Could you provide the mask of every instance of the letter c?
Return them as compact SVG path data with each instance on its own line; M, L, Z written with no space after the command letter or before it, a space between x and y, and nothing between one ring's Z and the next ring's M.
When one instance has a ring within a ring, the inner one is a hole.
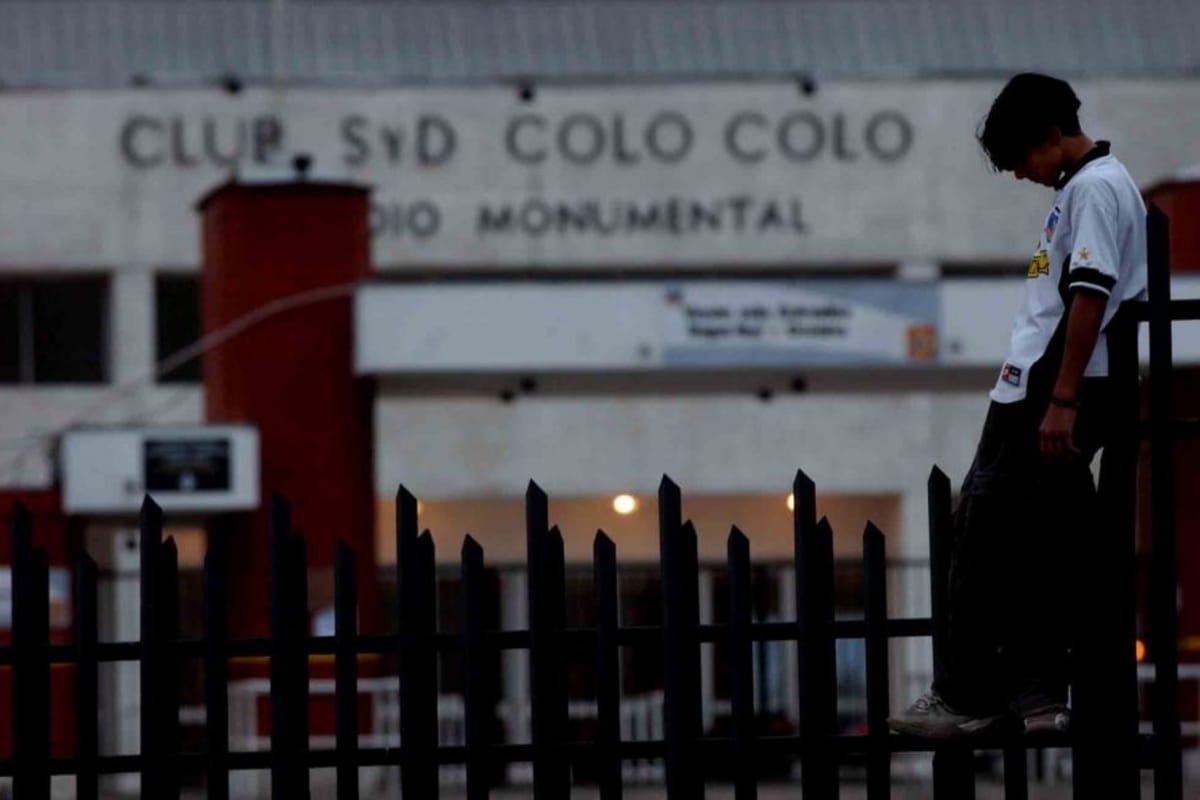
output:
M163 129L162 122L151 117L137 115L128 119L122 127L120 138L120 147L122 154L127 162L140 169L147 169L157 166L163 162L165 156L160 148L157 152L149 152L138 149L139 133L145 131L161 134Z
M759 163L766 157L766 148L748 149L742 145L739 135L742 128L748 125L752 125L758 128L765 128L767 124L765 116L758 112L749 111L736 114L729 122L726 128L725 140L728 151L737 160L744 163Z
M508 125L506 133L506 148L513 159L519 162L531 165L543 162L547 154L545 148L527 150L522 148L520 137L521 128L532 127L543 131L547 125L545 119L539 115L525 114L513 118Z

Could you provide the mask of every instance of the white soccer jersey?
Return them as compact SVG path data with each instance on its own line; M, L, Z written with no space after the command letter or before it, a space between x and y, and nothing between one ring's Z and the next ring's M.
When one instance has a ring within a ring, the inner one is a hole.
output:
M1087 290L1103 293L1109 297L1102 324L1104 330L1123 301L1143 298L1146 286L1146 260L1145 207L1137 187L1122 164L1109 153L1108 142L1100 142L1060 184L1028 270L1023 303L1013 325L1009 353L990 397L998 403L1015 403L1025 398L1032 367L1042 358L1061 325L1065 325L1065 312L1072 291ZM1085 371L1085 377L1106 376L1108 372L1107 334L1101 333Z

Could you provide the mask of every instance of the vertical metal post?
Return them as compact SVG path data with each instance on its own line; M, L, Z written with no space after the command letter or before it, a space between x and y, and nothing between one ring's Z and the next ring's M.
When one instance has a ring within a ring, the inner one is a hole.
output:
M19 799L33 794L31 777L29 773L33 740L24 736L37 712L31 705L32 696L29 690L32 651L29 604L34 599L30 587L32 556L32 539L31 522L28 511L20 501L14 501L11 513L12 551L12 641L14 656L12 669L10 734L13 745L14 774L13 791Z
M936 466L932 469L927 485L929 515L931 602L933 629L932 642L936 685L947 669L950 601L950 565L954 542L953 520L951 506L951 484L949 478ZM973 763L973 751L968 743L947 749L938 749L933 756L934 790L935 800L975 800L975 785Z
M229 776L228 763L229 743L228 720L227 583L228 532L221 519L213 523L204 560L204 620L205 642L204 671L205 678L204 691L206 719L206 748L205 769L208 800L229 800Z
M50 677L51 669L49 649L50 640L49 597L49 568L47 551L40 547L33 551L34 574L33 637L36 644L33 673L32 692L37 707L44 710L35 720L35 725L25 735L32 735L36 743L35 773L39 794L43 787L49 792L51 781L50 757L51 719L52 706Z
M1138 467L1141 444L1141 400L1138 346L1138 323L1130 315L1119 312L1108 336L1111 382L1114 388L1114 412L1113 433L1102 453L1098 511L1101 521L1096 527L1111 541L1112 576L1098 588L1110 599L1109 612L1098 623L1109 627L1112 639L1110 657L1113 661L1113 691L1096 693L1097 714L1109 714L1115 721L1117 748L1123 752L1113 763L1121 772L1125 793L1130 797L1140 797L1141 767L1137 754L1140 747L1139 718L1139 687L1137 671L1138 562L1137 541Z
M484 616L484 568L482 547L468 535L463 543L461 573L463 604L463 655L467 787L466 800L484 800L488 797L490 780L487 754L488 738L487 731L489 711L485 689L486 659L483 636Z
M179 800L181 784L178 757L181 746L181 731L179 717L181 660L178 650L179 627L178 588L178 553L174 538L169 538L161 545L159 553L158 574L155 580L155 590L158 595L158 615L157 628L162 655L159 663L161 668L157 697L142 699L151 701L159 718L159 728L162 739L159 746L162 759L160 778L160 794L154 795L165 800Z
M98 704L99 700L98 685L97 564L85 553L79 557L76 570L75 614L78 657L76 664L76 756L78 760L76 783L76 800L98 800Z
M1140 796L1140 772L1137 756L1137 684L1135 651L1136 593L1135 517L1139 419L1137 331L1127 314L1118 314L1106 331L1115 407L1110 436L1104 445L1095 519L1081 521L1088 529L1080 541L1086 543L1088 568L1077 573L1079 599L1074 623L1072 701L1074 797L1081 799L1102 796L1126 800Z
M28 510L21 502L14 501L11 514L12 548L12 640L14 651L11 703L13 714L10 722L14 764L13 791L19 800L29 797L49 797L49 790L41 788L35 774L38 745L34 734L37 716L46 714L46 709L37 707L34 690L36 662L36 640L32 605L37 602L32 541L32 524Z
M833 554L832 531L827 520L816 521L815 484L804 472L798 470L793 483L794 566L798 633L798 689L800 733L803 742L801 778L804 796L829 800L838 796L838 763L831 744L837 727L836 642L833 633L834 612L833 589Z
M357 640L357 599L356 560L354 552L343 540L337 546L335 557L335 700L337 771L337 797L357 798L359 794L358 745Z
M622 770L619 750L620 736L619 646L617 640L618 616L618 599L616 553L615 545L602 531L598 531L594 541L593 579L596 605L596 658L598 729L597 734L600 800L622 800Z
M751 592L750 547L747 537L735 526L729 536L727 546L727 564L730 593L728 636L729 669L732 680L733 751L735 800L756 800L758 764L755 742L754 720L753 645L751 629L753 599Z
M296 788L295 797L304 800L310 797L310 772L308 764L309 737L309 659L307 648L309 632L306 541L298 532L288 540L288 562L289 574L287 592L290 609L289 622L289 648L286 659L290 666L291 680L289 686L293 725L288 732L288 749L291 754L293 784Z
M51 776L50 769L50 718L51 712L49 646L48 558L44 548L35 548L32 554L33 573L30 583L32 590L31 624L33 647L29 686L33 704L40 712L32 718L33 725L22 734L33 739L31 771L36 788L33 793L33 797L49 796Z
M570 763L560 748L567 736L567 697L565 680L566 666L563 643L557 636L565 629L565 580L562 537L558 529L548 530L548 497L535 483L530 482L526 496L527 556L528 576L527 580L530 639L530 685L533 758L533 792L535 800L548 800L569 795L570 779Z
M695 800L704 796L703 770L694 754L694 745L701 733L701 703L698 595L698 567L696 534L690 523L682 525L681 494L677 485L664 475L659 492L659 530L664 612L664 714L666 745L666 787L669 800Z
M400 723L402 753L401 786L404 800L423 800L437 797L438 789L437 654L432 640L436 629L436 587L433 542L428 530L418 537L418 500L401 485L396 497L396 522L398 599L397 616L398 620Z
M147 496L143 502L140 517L140 641L139 648L141 701L140 705L141 737L141 792L144 797L159 797L165 792L164 755L165 732L162 728L163 717L157 703L162 694L161 687L165 679L162 641L159 580L162 527L162 510Z
M889 734L886 723L889 701L889 661L888 650L885 535L869 522L863 536L863 550L865 583L866 663L868 731L867 778L867 800L889 800L891 788Z
M296 640L295 612L291 604L296 603L290 506L279 494L273 494L271 499L270 518L271 573L270 580L270 712L271 784L273 797L304 797L300 784L299 765L307 772L307 764L296 764L303 754L296 752L296 734L300 721L297 699L297 688L304 693L303 703L307 704L307 663L302 677L296 673L295 652L299 644Z
M1005 748L1003 752L1004 787L1004 800L1028 800L1028 776L1027 751L1023 744L1019 742Z
M1176 538L1174 441L1172 436L1173 358L1169 252L1169 226L1167 216L1156 206L1151 206L1147 216L1148 280L1150 359L1150 432L1152 543L1150 587L1151 626L1151 650L1155 667L1152 704L1157 752L1155 776L1155 800L1173 800L1182 796L1182 765L1178 681L1177 563L1178 553Z
M32 521L27 509L19 501L14 503L12 513L13 561L12 614L14 656L12 691L12 733L14 765L13 794L18 799L50 800L49 747L49 722L50 712L48 647L49 641L48 593L48 565L45 550L32 547Z
M1080 616L1076 666L1074 727L1078 733L1076 741L1075 797L1110 796L1116 798L1138 798L1141 792L1138 725L1138 690L1135 646L1137 598L1136 567L1136 527L1137 479L1140 443L1140 401L1136 319L1121 311L1106 330L1115 407L1111 436L1104 446L1095 529L1101 534L1089 543L1092 568L1080 576L1086 583L1082 593L1086 606Z

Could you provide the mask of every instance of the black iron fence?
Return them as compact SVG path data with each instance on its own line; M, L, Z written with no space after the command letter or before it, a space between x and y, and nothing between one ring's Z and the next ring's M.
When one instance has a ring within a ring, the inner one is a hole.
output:
M735 527L728 538L729 621L721 625L700 624L696 531L682 516L681 490L667 477L661 483L658 506L663 624L625 627L618 621L617 554L613 541L598 531L594 544L595 626L566 627L563 537L549 522L546 493L531 483L526 498L529 628L497 631L486 626L484 550L468 535L461 551L462 631L438 631L433 538L418 529L417 499L402 487L397 496L397 634L359 635L354 553L343 543L335 555L335 635L309 636L305 542L291 529L288 504L276 496L271 507L270 635L267 639L229 640L225 543L214 539L204 563L204 637L179 638L176 545L162 538L162 511L148 498L141 513L141 640L101 644L97 637L97 566L86 554L77 565L76 642L50 645L46 553L33 547L30 517L20 504L13 508L13 641L0 650L0 663L13 667L13 757L0 763L18 800L49 797L51 775L75 775L78 798L95 798L103 774L140 773L143 797L179 798L182 772L203 772L209 798L228 798L232 770L269 769L273 798L306 798L313 768L335 768L339 798L358 797L360 766L398 766L404 798L438 797L440 764L465 765L467 798L486 798L499 765L530 762L535 798L569 798L573 761L590 760L603 800L621 797L623 759L663 758L668 798L699 798L709 775L731 776L738 800L755 797L760 763L774 757L799 758L804 798L837 798L839 765L853 759L866 764L868 798L890 797L894 753L933 752L935 798L974 797L973 752L982 749L1003 751L1005 796L1011 800L1028 797L1027 752L1032 748L1073 748L1076 797L1137 798L1142 768L1154 770L1156 800L1182 797L1176 632L1172 440L1200 433L1200 424L1170 419L1172 320L1200 318L1200 301L1171 302L1166 257L1166 219L1154 208L1150 216L1150 300L1130 307L1114 324L1110 338L1117 381L1126 387L1127 434L1103 452L1101 487L1107 524L1079 555L1092 611L1079 621L1073 686L1074 728L1070 734L996 733L964 741L932 742L888 733L890 639L932 636L935 656L944 644L951 527L951 483L936 467L929 478L932 617L889 619L884 533L869 523L863 533L864 613L861 619L835 620L833 596L833 531L815 516L815 485L801 472L795 477L794 548L797 620L753 622L749 538ZM1151 735L1138 734L1135 622L1134 537L1137 456L1142 437L1151 440L1153 534L1150 649L1156 666ZM665 702L662 739L633 742L620 738L619 653L629 646L662 647ZM798 644L799 730L793 735L765 736L755 727L753 647L774 640ZM141 665L141 751L134 755L100 755L97 716L99 664L134 661ZM228 733L229 660L247 655L270 658L270 748L264 752L231 751ZM400 747L359 747L358 656L393 654L399 666ZM531 741L499 742L492 724L487 671L496 650L527 650L530 664ZM865 641L868 726L863 736L838 732L835 641L848 637ZM576 741L569 733L566 658L571 644L585 644L595 655L597 721L594 737ZM700 647L720 641L730 663L732 724L726 736L702 730ZM309 747L308 663L312 655L334 656L336 745L324 750ZM466 743L452 747L438 746L438 658L455 654L462 660ZM76 740L73 756L50 756L50 665L75 665ZM185 658L203 661L207 742L199 752L182 750L177 675ZM1140 322L1150 321L1150 419L1140 423L1136 334Z

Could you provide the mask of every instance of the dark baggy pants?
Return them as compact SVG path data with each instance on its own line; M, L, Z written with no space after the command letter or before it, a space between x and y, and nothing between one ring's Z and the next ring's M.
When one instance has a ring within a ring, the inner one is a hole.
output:
M934 688L955 710L984 716L1011 710L1019 714L1067 701L1071 621L1079 607L1074 575L1085 566L1087 536L1098 530L1098 505L1090 464L1111 428L1111 392L1106 379L1086 379L1081 389L1074 444L1082 453L1064 463L1047 463L1039 452L1038 431L1047 405L1035 400L990 406L973 464L967 474L954 518L954 540L950 571L948 636L942 662L938 664Z

